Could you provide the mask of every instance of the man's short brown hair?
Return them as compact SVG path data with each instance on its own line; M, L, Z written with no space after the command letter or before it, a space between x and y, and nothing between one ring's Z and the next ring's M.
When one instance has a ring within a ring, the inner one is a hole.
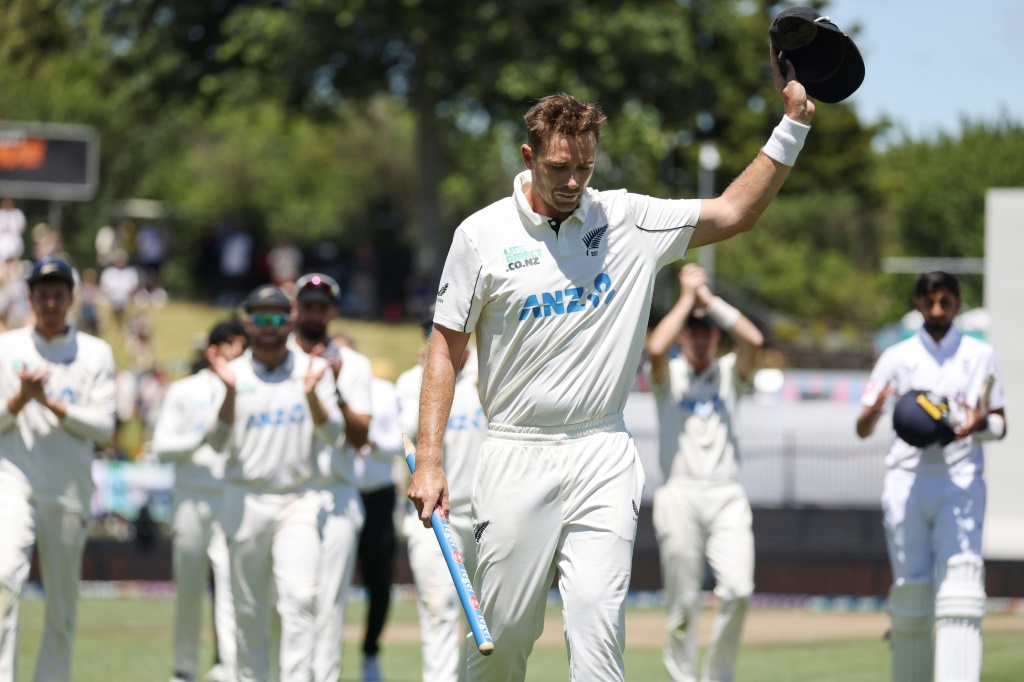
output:
M528 143L534 153L540 153L545 143L557 136L576 137L591 134L599 141L601 130L607 118L598 105L593 103L586 104L565 93L557 93L543 98L526 112L524 119L527 125Z

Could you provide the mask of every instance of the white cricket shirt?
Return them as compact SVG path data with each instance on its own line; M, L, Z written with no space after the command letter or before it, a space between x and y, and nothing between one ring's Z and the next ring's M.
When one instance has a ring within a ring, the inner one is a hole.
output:
M666 376L659 382L652 381L651 386L656 402L659 421L659 450L661 466L665 478L712 483L730 483L736 481L739 473L739 461L735 422L738 401L746 387L736 369L736 354L730 353L714 361L699 375L684 357L672 358L668 363Z
M456 379L452 406L444 435L443 450L443 466L448 483L450 506L454 509L468 509L471 505L472 490L480 450L487 436L487 423L479 397L476 355L472 354ZM414 440L418 434L419 396L422 380L422 367L418 365L400 376L396 384L399 388L401 421L408 436Z
M356 487L361 491L370 492L394 485L394 465L404 455L399 420L399 403L395 384L385 379L371 377L370 390L372 407L368 438L372 445L364 446L353 460L353 476Z
M341 368L335 384L337 390L331 402L337 407L339 394L351 410L359 414L370 415L372 429L372 408L371 391L372 369L370 360L360 353L346 346L336 346L332 343L329 347L338 351L341 362ZM354 460L355 454L352 448L343 448L344 442L340 441L332 444L331 448L320 451L317 460L317 471L318 483L326 483L332 480L338 480L355 485L358 477L354 469ZM290 350L305 355L292 333L289 339L288 346Z
M87 510L93 487L91 468L96 443L104 443L111 438L115 426L114 385L115 364L110 346L104 341L69 327L67 332L48 341L31 328L22 328L0 334L0 478L28 488L35 499L59 503L66 508L77 511ZM42 404L32 400L14 417L7 408L7 401L20 390L19 370L24 367L31 369L47 367L46 392L67 404L67 416L61 421Z
M316 459L322 450L333 448L341 432L342 423L333 374L328 367L315 390L329 418L321 427L314 427L304 389L304 380L310 361L319 364L325 361L291 350L283 364L270 370L253 358L251 349L229 364L236 377L235 421L231 429L219 428L207 439L213 448L229 455L224 480L272 492L286 492L295 490L309 483L314 478Z
M214 450L206 441L206 437L216 425L217 415L225 395L225 385L211 370L206 369L174 382L167 389L153 434L151 446L159 460L175 464L175 487L200 492L215 492L222 487L227 456Z
M947 398L952 408L954 404L976 405L988 376L993 375L995 379L989 399L989 408L994 409L1005 408L1005 393L992 346L952 328L938 343L922 328L913 336L886 349L879 357L861 398L864 406L873 406L879 394L889 383L897 389L886 405L886 415L890 414L899 396L911 390L933 391ZM971 436L943 447L938 443L922 448L912 446L894 435L886 460L887 468L916 471L957 474L980 474L984 467L982 445Z
M665 264L683 258L700 213L700 200L662 200L618 190L605 192L589 188L574 212L554 232L548 219L532 211L522 186L531 179L529 170L515 178L513 195L470 216L457 230L442 274L433 322L460 332L476 332L480 366L480 395L485 414L491 423L519 426L567 426L622 412L640 359L656 272Z

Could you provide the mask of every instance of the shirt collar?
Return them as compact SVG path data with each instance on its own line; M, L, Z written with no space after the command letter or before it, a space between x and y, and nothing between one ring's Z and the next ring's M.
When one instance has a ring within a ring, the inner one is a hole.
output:
M62 334L58 334L51 339L47 339L42 335L38 331L34 326L32 329L32 336L34 343L38 346L50 348L61 348L69 345L74 341L76 331L73 325L68 324L66 331Z
M265 376L290 375L294 366L294 360L295 354L291 349L287 354L286 359L280 364L269 370L265 364L259 361L253 356L252 349L247 349L246 353L253 366L256 373Z
M922 326L918 330L917 334L922 344L928 351L934 355L950 355L955 351L959 344L962 336L955 326L951 326L945 335L937 342Z
M522 186L532 180L532 173L528 169L515 176L513 198L519 213L535 226L549 226L550 217L540 215L533 210ZM591 194L593 190L588 187L581 198L577 207L563 223L576 219L582 224L586 222L589 210L593 200Z

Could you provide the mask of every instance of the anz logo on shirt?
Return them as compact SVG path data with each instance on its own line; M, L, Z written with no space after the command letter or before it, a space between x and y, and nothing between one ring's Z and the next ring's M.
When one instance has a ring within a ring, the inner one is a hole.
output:
M48 389L45 392L48 397L54 399L58 402L70 405L76 404L75 391L70 387L65 387L59 391Z
M250 416L246 424L246 430L265 427L290 425L303 423L306 419L307 413L306 407L302 403L298 403L290 409L281 409L255 413Z
M618 291L612 288L612 279L606 273L601 273L594 278L593 286L594 292L588 293L584 287L571 287L561 290L528 296L519 315L519 321L523 322L532 316L533 319L585 312L609 305Z
M691 398L684 398L677 403L681 409L703 419L707 419L715 413L724 411L724 404L718 395L714 395L710 400L698 401Z
M487 423L482 408L478 408L474 413L460 414L452 414L448 420L447 431L457 431L474 430L486 427Z

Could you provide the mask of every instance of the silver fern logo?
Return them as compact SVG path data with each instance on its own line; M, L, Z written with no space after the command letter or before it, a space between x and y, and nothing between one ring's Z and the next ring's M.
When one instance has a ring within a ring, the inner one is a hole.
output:
M594 229L588 232L583 236L582 240L585 246L588 256L597 256L602 242L608 226L606 225Z
M437 299L440 300L444 295L448 289L449 285L448 283L445 283L439 290L437 294Z

